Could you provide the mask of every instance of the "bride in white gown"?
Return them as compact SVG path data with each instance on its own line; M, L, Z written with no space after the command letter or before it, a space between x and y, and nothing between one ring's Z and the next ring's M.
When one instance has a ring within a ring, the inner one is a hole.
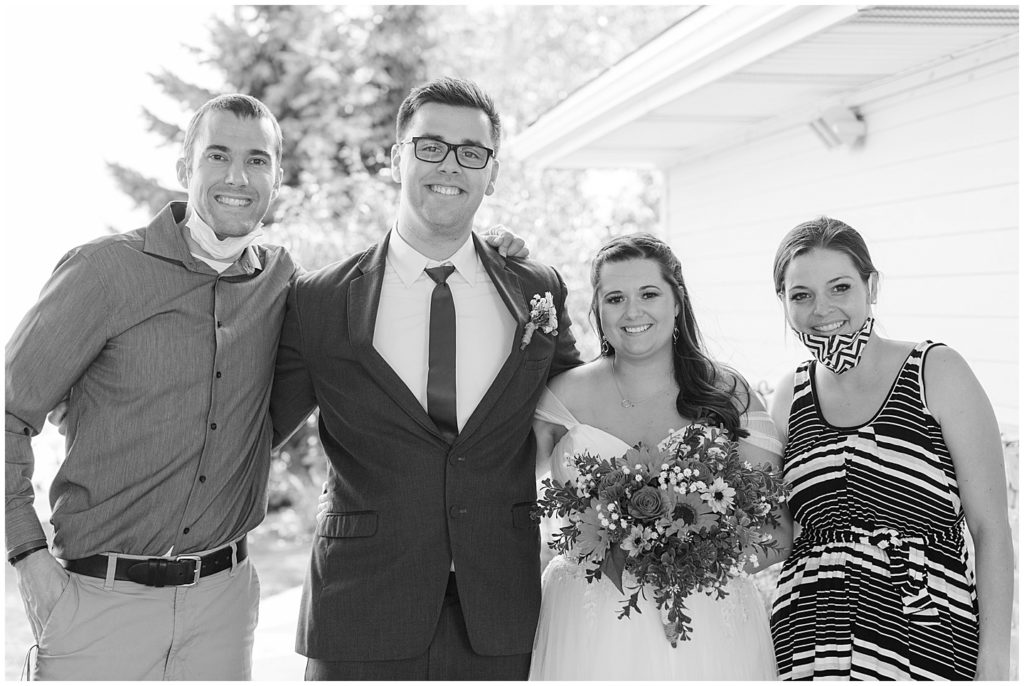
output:
M644 233L617 238L600 250L593 264L594 301L592 310L602 342L602 357L555 378L537 408L538 471L546 471L549 455L551 478L564 482L576 476L567 457L583 450L608 458L621 455L634 444L657 445L696 420L714 422L736 435L747 434L739 442L740 455L754 464L768 461L778 467L781 445L763 405L738 376L722 369L704 355L677 259L666 244ZM640 599L640 612L618 620L624 597L606 577L588 584L584 566L558 555L548 564L543 577L543 597L530 674L532 680L774 680L777 675L765 601L748 577L730 581L726 598L719 600L696 592L686 600L692 633L674 649L665 637L661 617L650 592ZM788 546L789 517L773 534ZM628 572L623 576L623 588L636 584ZM759 557L758 565L780 561L777 555L769 561ZM557 532L556 521L541 528Z

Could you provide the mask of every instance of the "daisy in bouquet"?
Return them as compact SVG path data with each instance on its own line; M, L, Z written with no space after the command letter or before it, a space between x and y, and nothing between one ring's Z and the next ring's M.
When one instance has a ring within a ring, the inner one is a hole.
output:
M674 647L691 632L684 599L696 591L724 598L728 581L740 574L756 549L765 552L779 545L764 529L779 524L778 508L787 495L782 475L767 464L754 466L740 458L735 442L720 428L696 423L674 434L660 447L651 449L641 444L620 456L605 459L585 451L569 456L579 475L567 484L545 478L535 516L557 516L569 519L548 545L578 563L587 563L587 579L590 583L606 575L624 595L622 576L628 570L636 580L623 604L619 619L640 611L639 598L649 588L664 621L666 637Z

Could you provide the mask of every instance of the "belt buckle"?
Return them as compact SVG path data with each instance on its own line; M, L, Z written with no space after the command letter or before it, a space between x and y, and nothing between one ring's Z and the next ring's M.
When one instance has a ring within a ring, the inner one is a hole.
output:
M181 584L181 586L188 587L195 586L198 582L200 578L202 563L202 558L198 555L180 555L175 557L175 562L186 560L193 560L195 563L193 580L189 583Z

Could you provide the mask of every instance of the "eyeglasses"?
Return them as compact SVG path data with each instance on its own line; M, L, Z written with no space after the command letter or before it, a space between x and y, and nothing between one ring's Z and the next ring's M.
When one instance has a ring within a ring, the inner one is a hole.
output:
M483 146L472 144L450 144L444 141L433 138L423 137L413 137L408 140L400 142L401 146L411 142L414 146L415 157L419 160L426 162L437 163L443 161L451 150L455 150L455 158L459 166L470 169L481 169L486 166L490 158L494 156L494 150Z

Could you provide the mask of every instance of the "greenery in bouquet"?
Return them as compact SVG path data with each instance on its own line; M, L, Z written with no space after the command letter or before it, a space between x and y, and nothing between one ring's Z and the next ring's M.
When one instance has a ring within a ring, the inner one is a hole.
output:
M628 571L635 579L618 618L640 611L639 600L649 589L662 616L666 637L675 648L679 640L688 640L691 629L684 599L696 591L724 598L728 581L741 574L755 552L776 549L778 544L767 530L779 524L778 508L788 493L780 473L767 463L754 466L739 456L736 443L721 428L695 423L676 433L660 447L650 448L640 444L623 455L605 459L583 451L569 457L579 476L566 483L546 478L535 516L556 516L569 519L548 546L585 566L590 583L606 575L625 596L623 573Z

